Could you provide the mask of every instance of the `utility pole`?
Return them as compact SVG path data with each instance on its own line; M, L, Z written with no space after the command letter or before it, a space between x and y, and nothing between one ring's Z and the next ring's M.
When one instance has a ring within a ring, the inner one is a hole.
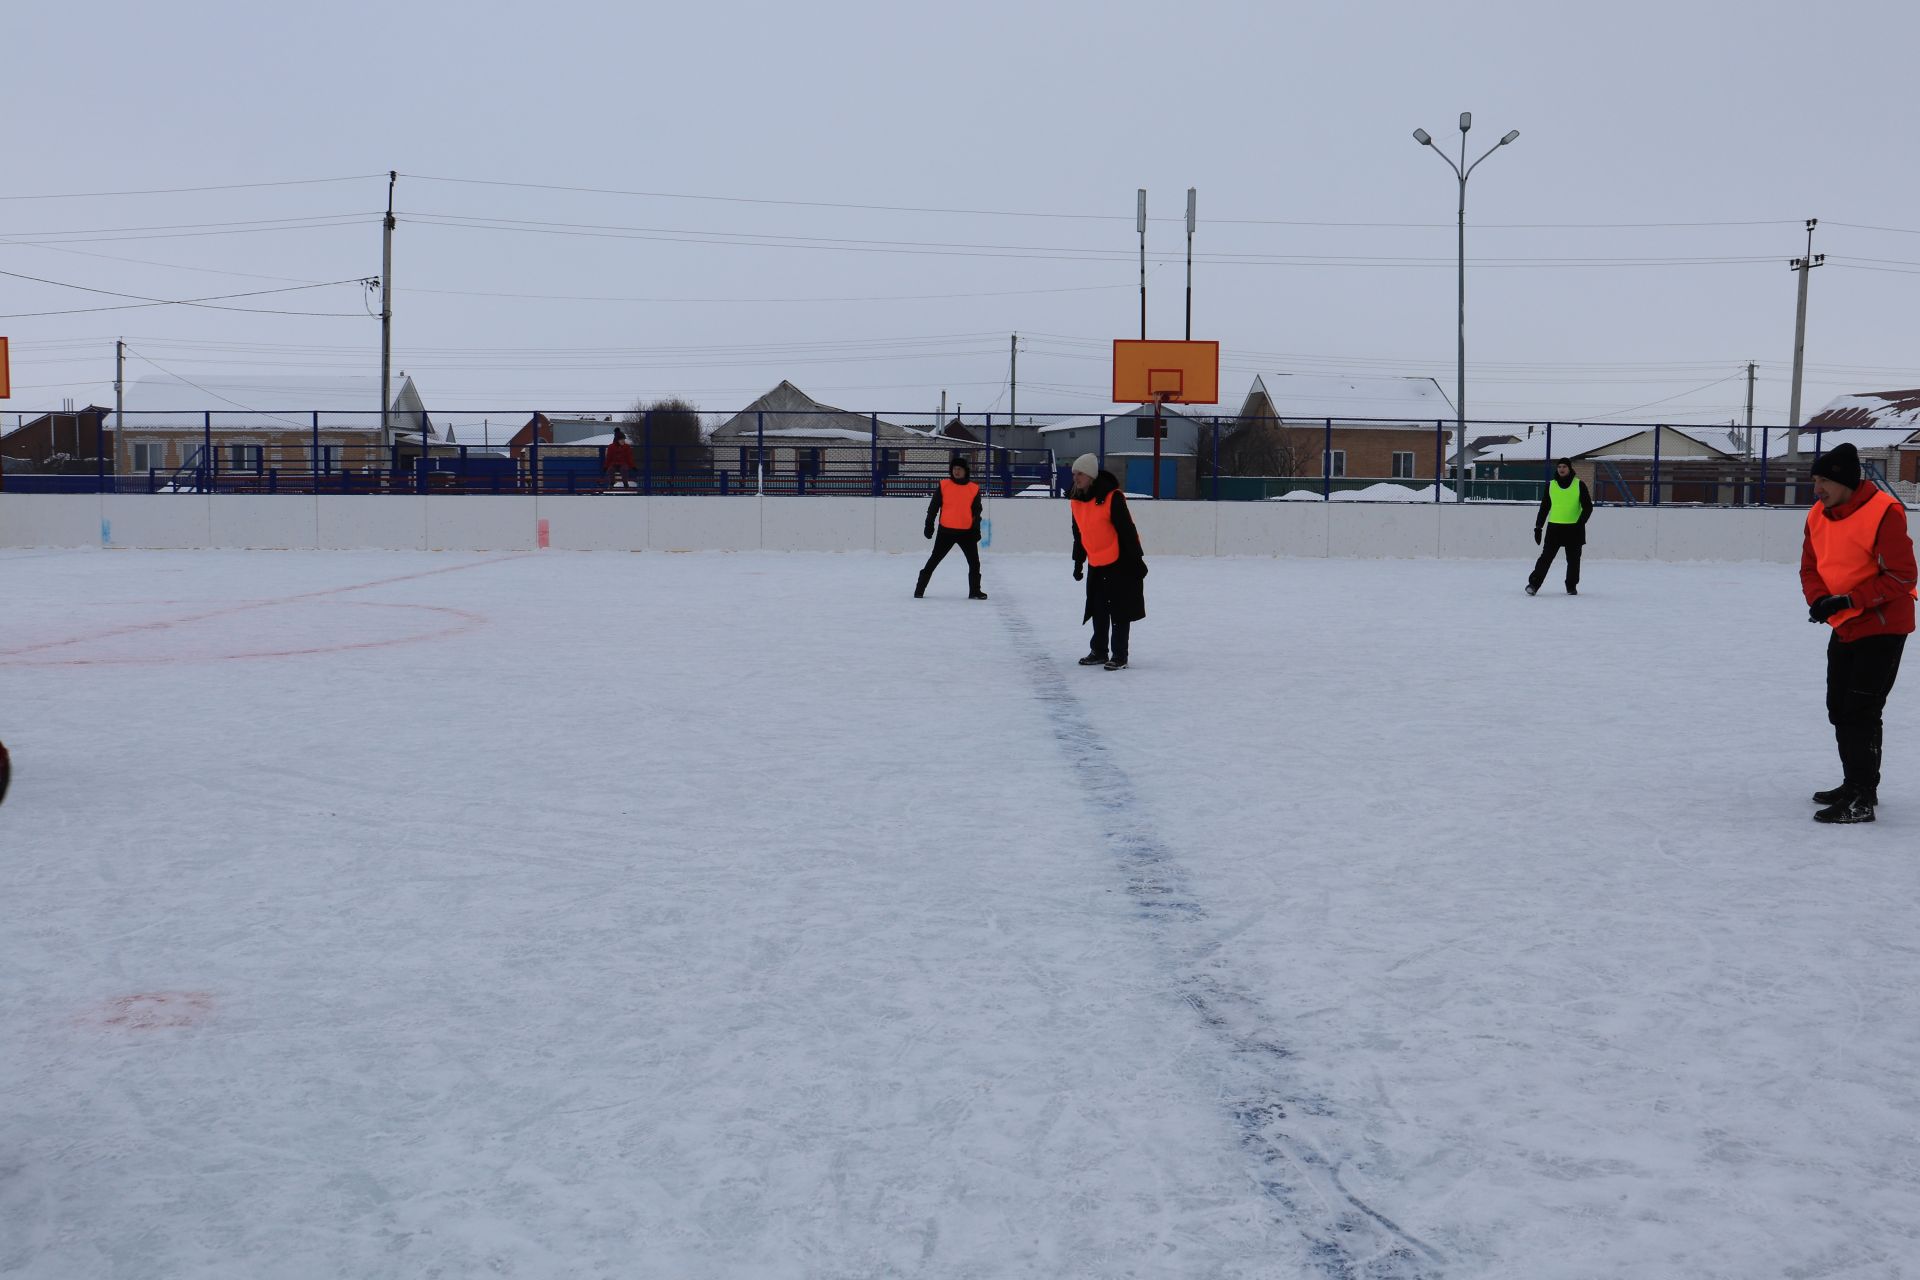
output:
M948 421L946 409L948 392L944 388L941 393L938 423L936 434L943 434Z
M397 182L397 171L390 171L387 209L383 224L383 266L381 280L382 305L381 318L381 422L383 447L391 443L391 334L393 286L392 279L393 239L395 220L393 209L394 189Z
M1145 341L1147 334L1145 238L1147 223L1147 190L1141 187L1138 191L1137 206L1137 226L1140 242L1140 338Z
M1756 363L1749 360L1747 364L1747 391L1745 424L1746 428L1745 444L1747 453L1751 457L1753 449L1754 407L1755 399Z
M124 370L125 344L124 340L116 340L116 347L114 388L115 392L115 434L116 443L124 438ZM104 460L104 442L100 441L97 431L97 445Z
M1010 390L1009 415L1011 424L1017 427L1017 333L1010 336Z
M1185 338L1190 341L1192 336L1192 307L1193 239L1196 225L1197 203L1197 192L1195 188L1189 188L1187 195L1186 224L1187 238L1187 264Z
M1805 257L1790 261L1790 268L1799 274L1795 340L1790 399L1788 453L1796 459L1799 453L1799 428L1801 424L1801 403L1809 275L1811 269L1823 264L1825 254L1813 255L1811 247L1817 219L1807 219L1806 224L1808 249Z

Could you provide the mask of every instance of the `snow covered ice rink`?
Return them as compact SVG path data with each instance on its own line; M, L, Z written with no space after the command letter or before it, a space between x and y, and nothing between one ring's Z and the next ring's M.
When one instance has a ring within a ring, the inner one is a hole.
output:
M1047 1277L1874 1278L1920 1275L1920 892L1920 671L1894 690L1878 824L1817 828L1807 793L1840 777L1823 709L1822 648L1789 566L1589 563L1581 597L1521 595L1525 563L1155 559L1129 672L1081 669L1080 593L1058 557L986 556L988 603L967 603L957 556L912 600L915 559L870 555L1 552L0 729L17 762L0 832L0 1274L38 1280L333 1277Z

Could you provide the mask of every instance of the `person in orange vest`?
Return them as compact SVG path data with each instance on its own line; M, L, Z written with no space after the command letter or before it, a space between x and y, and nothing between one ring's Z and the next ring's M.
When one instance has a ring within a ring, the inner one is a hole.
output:
M964 456L956 455L950 464L949 478L941 480L929 499L923 536L936 540L931 555L919 573L914 593L915 598L923 597L935 568L953 547L959 547L969 566L969 599L988 599L981 586L981 569L978 548L981 537L982 502L981 487L970 479L970 465Z
M1897 675L1906 637L1915 630L1916 559L1902 504L1870 482L1863 484L1861 462L1853 444L1844 443L1814 461L1812 483L1817 500L1806 518L1800 574L1811 622L1831 627L1827 650L1827 710L1835 733L1844 776L1839 787L1815 793L1816 821L1827 823L1874 822L1881 771L1883 710Z
M1069 496L1073 533L1074 580L1086 579L1086 605L1082 622L1092 621L1093 633L1090 652L1078 661L1081 666L1102 666L1110 672L1128 667L1131 622L1145 618L1144 579L1148 572L1136 527L1116 477L1100 468L1096 455L1086 453L1073 463L1073 487Z

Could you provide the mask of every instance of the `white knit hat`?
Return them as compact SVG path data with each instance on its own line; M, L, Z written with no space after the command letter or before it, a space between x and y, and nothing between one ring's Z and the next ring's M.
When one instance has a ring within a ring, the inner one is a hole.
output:
M1097 456L1091 452L1082 455L1072 463L1072 472L1090 477L1097 477L1100 472L1099 462Z

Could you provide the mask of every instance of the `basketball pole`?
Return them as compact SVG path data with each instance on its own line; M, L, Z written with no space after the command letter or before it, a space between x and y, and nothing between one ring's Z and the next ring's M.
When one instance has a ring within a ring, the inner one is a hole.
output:
M1197 198L1197 189L1190 187L1187 194L1186 226L1187 234L1187 264L1185 332L1185 339L1191 342L1192 336L1193 256L1193 241L1196 224Z

